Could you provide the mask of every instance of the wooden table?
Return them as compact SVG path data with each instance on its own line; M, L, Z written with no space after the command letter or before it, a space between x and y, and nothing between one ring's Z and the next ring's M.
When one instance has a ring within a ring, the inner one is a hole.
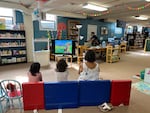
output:
M97 47L89 47L91 48L86 48L86 50L93 50L96 54L97 52L101 54L100 57L101 59L102 57L102 60L106 61L106 52L107 48ZM105 57L104 58L104 56L105 56Z
M106 48L98 47L89 47L91 48L86 48L86 50L92 50L96 52L100 52L105 51L106 53Z

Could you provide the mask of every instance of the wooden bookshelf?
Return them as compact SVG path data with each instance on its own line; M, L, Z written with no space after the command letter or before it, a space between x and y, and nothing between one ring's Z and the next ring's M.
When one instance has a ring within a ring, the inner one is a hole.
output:
M80 22L75 20L68 20L68 39L71 39L77 41L78 39L78 30L76 26L78 24L80 24Z

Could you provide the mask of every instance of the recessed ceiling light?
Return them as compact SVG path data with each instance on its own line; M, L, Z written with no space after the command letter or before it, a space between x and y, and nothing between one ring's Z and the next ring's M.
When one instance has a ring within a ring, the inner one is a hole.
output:
M141 16L134 16L135 19L142 20L148 20L148 17L143 15L139 15Z
M107 8L96 5L90 4L86 3L88 4L84 4L83 7L84 8L85 8L98 11L104 11L109 10Z

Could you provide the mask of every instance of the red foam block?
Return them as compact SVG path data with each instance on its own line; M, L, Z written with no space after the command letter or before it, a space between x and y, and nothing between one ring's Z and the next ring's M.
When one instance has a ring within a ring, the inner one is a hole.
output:
M23 94L23 98L24 110L28 110L39 109L44 109L44 83L42 82L38 82L36 83L24 83L22 84Z
M117 106L121 104L125 105L129 105L130 96L131 88L131 80L112 80L111 91L111 96L110 103L115 106Z

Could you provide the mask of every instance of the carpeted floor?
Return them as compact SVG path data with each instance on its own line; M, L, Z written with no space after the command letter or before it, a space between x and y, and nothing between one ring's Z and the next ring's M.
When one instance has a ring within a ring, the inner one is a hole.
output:
M111 79L109 80L118 79L128 79L132 80L132 83L136 83L140 81L134 77L133 79L133 75L139 74L141 70L146 69L144 68L150 67L149 58L150 60L150 54L148 53L143 53L145 52L141 50L139 51L130 51L125 54L121 54L120 58L121 58L119 62L113 63L107 63L99 60L96 62L99 62L100 66L100 74L99 76L104 79ZM109 113L149 113L150 111L150 106L149 108L150 102L150 96L143 93L139 91L132 87L131 91L130 104L129 106L119 106L121 107L115 106L112 111L109 111ZM21 82L26 82L27 80L27 74L29 67L31 63L23 63L25 64L8 65L4 66L0 66L0 80L7 79L13 79L17 80ZM53 61L50 61L50 67L46 68L45 67L41 68L41 71L43 75L43 80L46 81L56 81L56 77L54 73L55 65L57 64ZM81 107L73 109L63 109L63 113L101 113L97 106L83 106L85 107ZM70 67L69 70L69 80L77 80L78 76L78 66L76 62L74 62L71 69ZM56 113L59 111L55 110L39 110L39 113ZM19 113L19 111L17 110L9 110L8 113ZM30 113L34 111L25 111L26 113Z

